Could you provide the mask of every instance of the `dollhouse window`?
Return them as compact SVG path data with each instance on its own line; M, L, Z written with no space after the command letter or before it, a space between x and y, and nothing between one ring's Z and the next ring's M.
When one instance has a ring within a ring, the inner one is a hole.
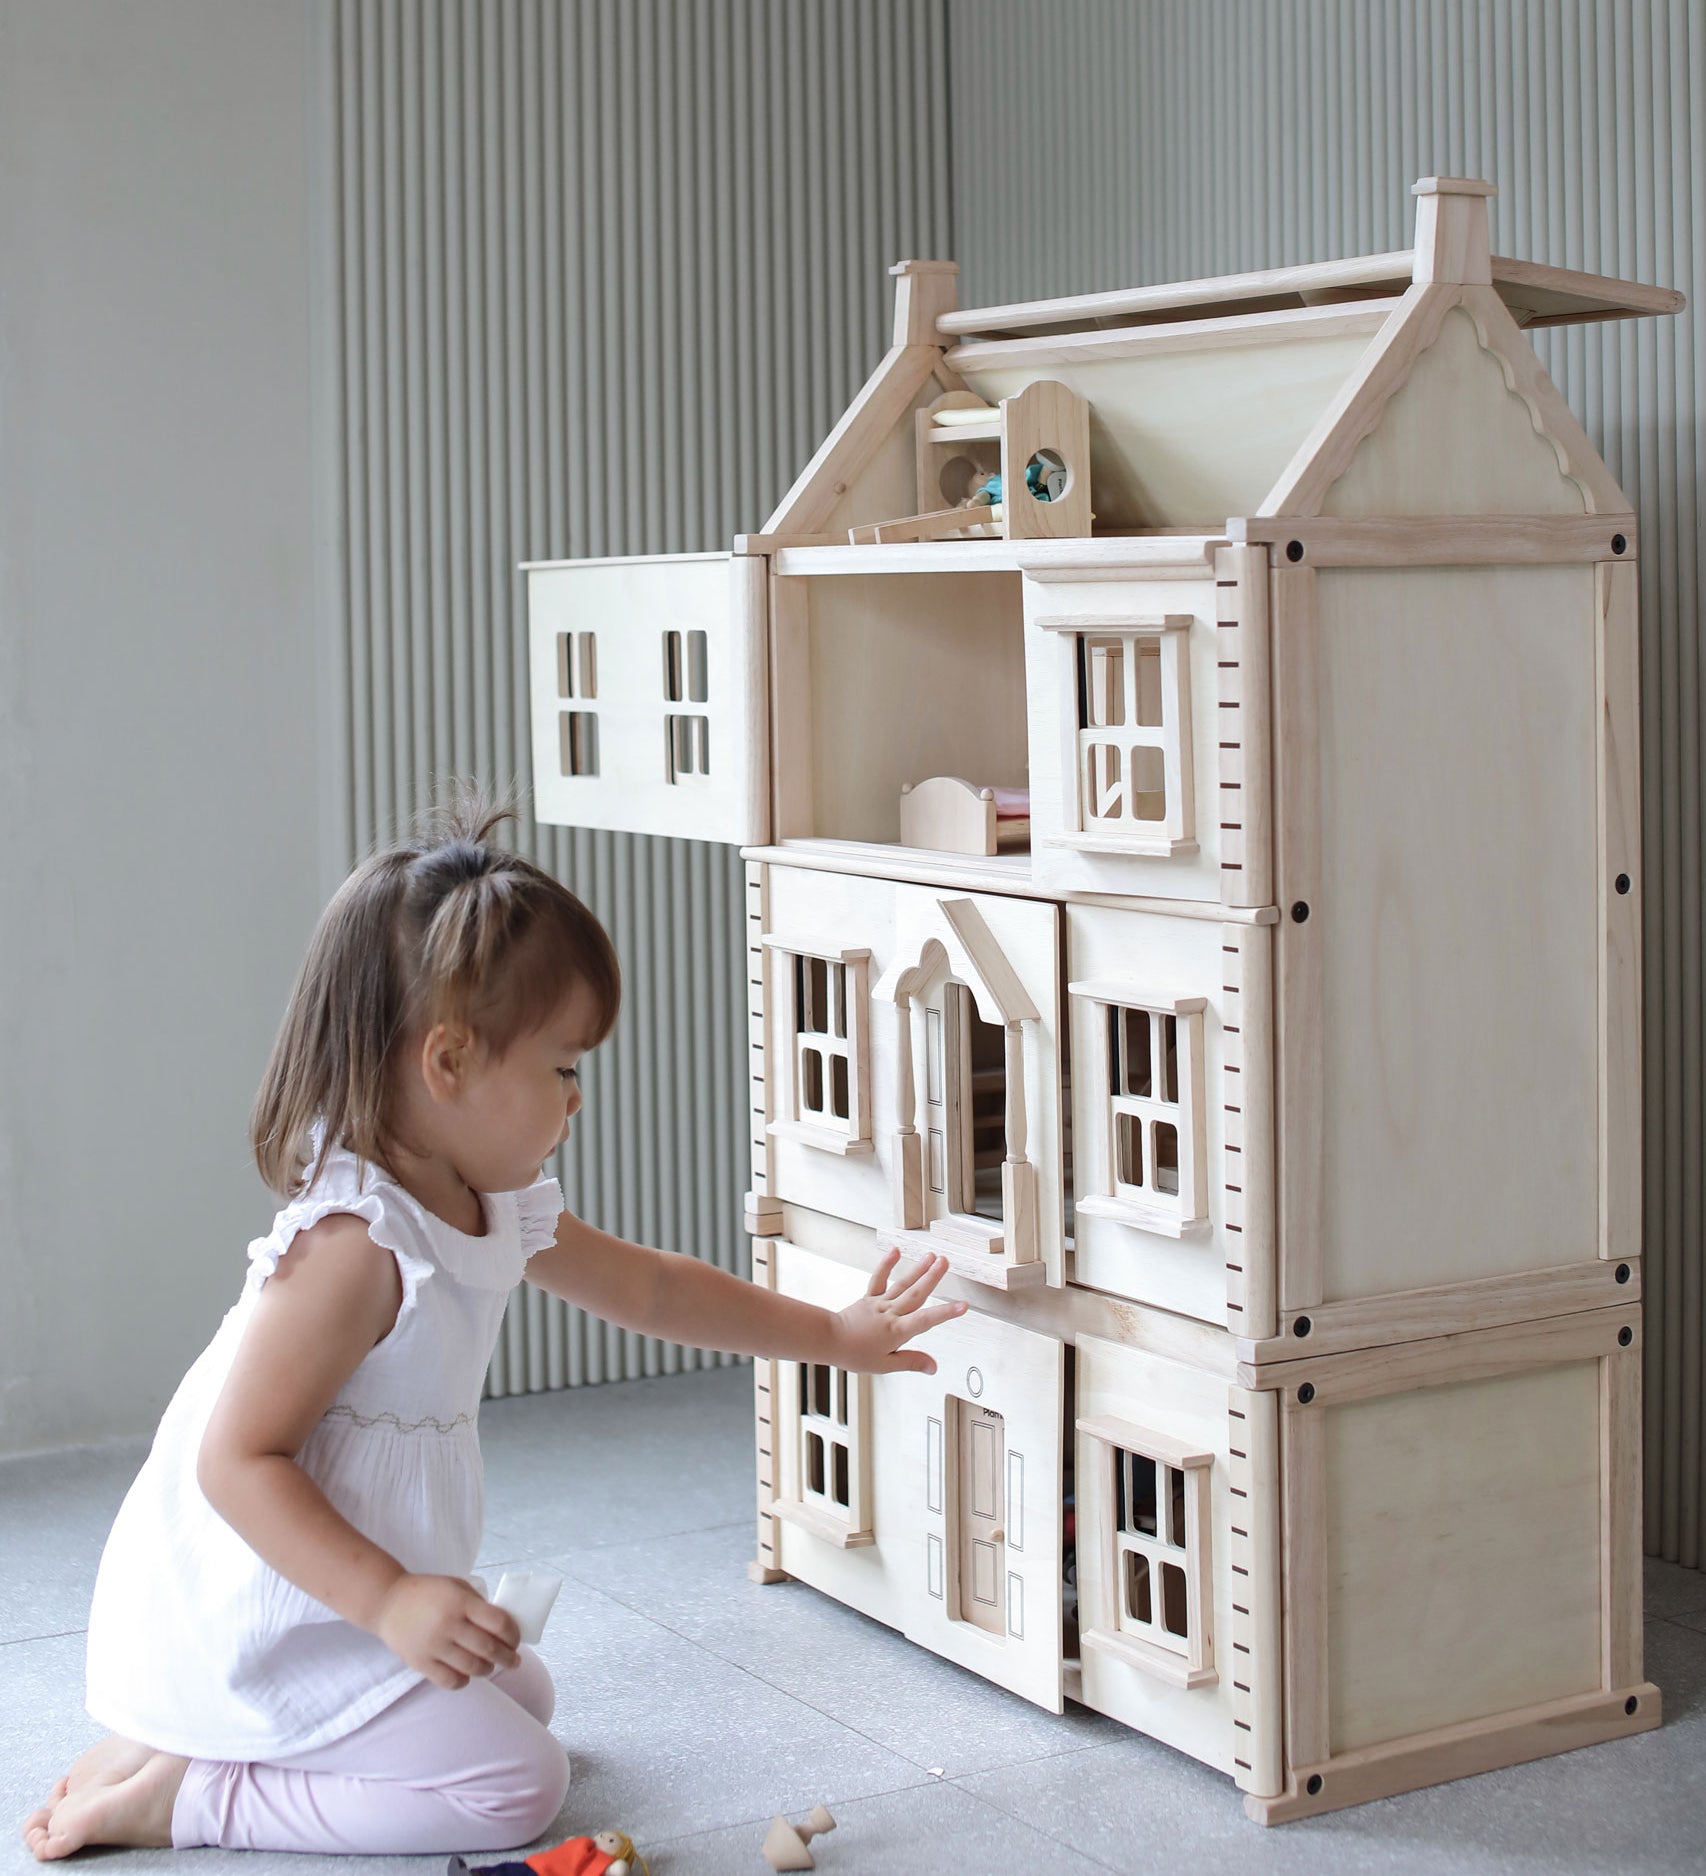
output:
M566 631L557 633L558 699L575 703L580 707L559 712L560 770L564 776L596 776L598 772L598 719L596 711L585 707L597 700L596 635L589 631Z
M1079 1070L1088 1079L1090 1111L1102 1115L1098 1146L1075 1209L1173 1235L1206 1220L1206 1149L1204 1137L1203 1022L1204 998L1161 1000L1113 984L1072 984L1069 991L1088 1006L1092 1049Z
M1165 854L1184 849L1194 841L1187 614L1141 621L1109 620L1107 629L1079 630L1070 635L1077 707L1072 759L1077 785L1067 793L1071 820L1065 842L1094 850Z
M771 1056L777 1067L778 1099L769 1132L839 1153L873 1151L870 1115L868 950L827 951L793 947L765 940L771 959L773 995L777 1013Z
M783 1405L787 1434L776 1514L840 1548L872 1543L867 1442L868 1408L864 1377L823 1363L789 1363L784 1372Z
M703 704L708 701L708 634L703 630L669 629L663 633L663 691L666 705ZM670 784L710 776L709 717L704 713L671 708L665 715L666 775Z
M1211 1631L1209 1455L1191 1452L1172 1439L1111 1418L1079 1420L1079 1431L1089 1436L1100 1506L1098 1520L1103 1547L1088 1604L1081 1612L1083 1647L1122 1659L1179 1686L1202 1686L1215 1680Z

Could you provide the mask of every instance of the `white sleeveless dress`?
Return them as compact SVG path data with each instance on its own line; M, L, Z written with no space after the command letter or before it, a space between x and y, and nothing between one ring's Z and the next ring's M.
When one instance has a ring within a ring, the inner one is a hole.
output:
M98 1723L160 1751L219 1761L266 1761L313 1749L352 1732L424 1679L374 1637L337 1616L268 1566L210 1506L195 1480L201 1439L260 1291L298 1232L335 1211L361 1215L376 1243L394 1252L404 1294L394 1328L364 1359L302 1448L298 1461L347 1520L413 1572L469 1575L483 1532L483 1482L476 1423L483 1379L510 1292L531 1256L553 1240L563 1203L556 1179L483 1199L486 1235L471 1237L438 1219L380 1171L340 1149L330 1153L312 1193L284 1206L268 1235L250 1244L246 1288L172 1399L106 1545L94 1594L87 1640L87 1708Z

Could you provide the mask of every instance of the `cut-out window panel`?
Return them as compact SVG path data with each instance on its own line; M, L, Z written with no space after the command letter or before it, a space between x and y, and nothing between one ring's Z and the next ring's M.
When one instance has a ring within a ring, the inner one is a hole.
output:
M870 1115L868 950L825 951L766 938L775 1020L769 1042L777 1089L776 1111L768 1126L770 1133L843 1154L874 1151Z
M822 1363L785 1363L780 1405L783 1416L783 1464L775 1513L825 1541L846 1548L874 1542L870 1513L869 1413L865 1377Z
M708 637L706 631L697 629L686 631L671 629L664 632L664 701L674 704L708 702Z
M671 705L708 703L708 635L704 629L666 629L662 635L664 701ZM671 786L710 777L710 717L702 712L673 711L665 715L666 777Z
M1203 1041L1204 998L1162 1000L1116 984L1078 983L1068 989L1089 1006L1091 1034L1099 1040L1084 1068L1090 1114L1101 1115L1099 1160L1082 1167L1076 1210L1175 1235L1207 1220L1207 1199Z
M596 634L591 631L565 631L557 633L558 693L560 698L590 701L597 699L597 669Z
M707 716L681 713L666 716L665 723L667 780L673 785L696 778L708 778L710 774L709 721Z
M564 777L591 777L599 774L598 749L598 718L595 712L582 710L560 712L560 771Z
M1112 619L1089 630L1081 619L1066 636L1077 705L1068 765L1075 779L1065 792L1067 827L1059 840L1087 850L1162 855L1195 849L1189 661L1189 615L1170 614L1148 620Z
M1083 1647L1105 1652L1180 1686L1201 1686L1215 1680L1212 1634L1212 1579L1209 1568L1211 1455L1190 1452L1167 1437L1109 1417L1079 1420L1079 1432L1089 1435L1096 1508L1088 1522L1103 1547L1091 1606L1081 1610Z

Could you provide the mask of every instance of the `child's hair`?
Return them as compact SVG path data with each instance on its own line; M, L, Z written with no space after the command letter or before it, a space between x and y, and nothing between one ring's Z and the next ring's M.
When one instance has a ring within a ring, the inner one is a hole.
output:
M603 1041L614 1025L620 1002L620 968L611 940L593 915L565 886L525 858L489 844L495 828L516 814L463 790L432 817L426 837L374 853L345 881L317 923L250 1116L251 1140L260 1176L274 1193L292 1198L314 1183L313 1130L324 1121L320 1154L339 1143L363 1161L387 1165L395 1135L394 1047L442 1022L465 1025L491 1054L501 1057L520 1035L546 1021L577 984L590 994L596 1026L587 1046Z

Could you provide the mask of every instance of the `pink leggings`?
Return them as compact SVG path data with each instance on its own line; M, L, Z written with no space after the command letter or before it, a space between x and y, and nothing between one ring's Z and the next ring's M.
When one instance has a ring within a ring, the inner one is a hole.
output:
M269 1763L191 1761L176 1800L172 1822L173 1848L201 1846L346 1854L425 1854L510 1849L539 1838L557 1816L570 1783L567 1755L547 1728L555 1703L550 1675L535 1653L523 1648L520 1665L450 1692L425 1681L351 1734L322 1748Z

